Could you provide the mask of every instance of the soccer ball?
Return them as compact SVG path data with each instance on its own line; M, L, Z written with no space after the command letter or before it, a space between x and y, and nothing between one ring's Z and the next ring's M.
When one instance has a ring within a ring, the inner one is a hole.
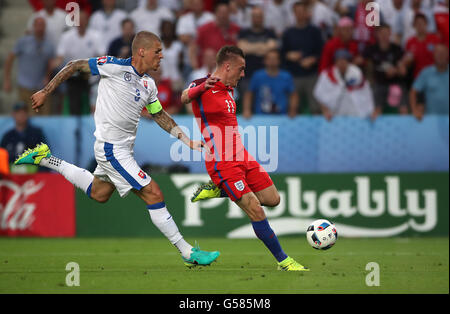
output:
M306 233L306 237L309 244L315 249L322 250L326 250L332 247L335 243L337 239L338 235L334 224L327 220L323 219L319 219L312 222L308 228Z

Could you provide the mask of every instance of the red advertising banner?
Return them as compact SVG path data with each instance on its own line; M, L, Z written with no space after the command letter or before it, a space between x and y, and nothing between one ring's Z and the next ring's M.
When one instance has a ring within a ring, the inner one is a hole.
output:
M74 188L61 174L45 173L39 173L30 175L9 175L0 177L0 236L26 236L49 237L71 237L75 236L76 228L75 197Z

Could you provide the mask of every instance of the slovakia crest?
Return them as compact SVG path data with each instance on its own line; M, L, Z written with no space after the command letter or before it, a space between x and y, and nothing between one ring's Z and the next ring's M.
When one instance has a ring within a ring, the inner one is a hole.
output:
M148 81L143 80L145 81L143 81L145 89L148 89Z

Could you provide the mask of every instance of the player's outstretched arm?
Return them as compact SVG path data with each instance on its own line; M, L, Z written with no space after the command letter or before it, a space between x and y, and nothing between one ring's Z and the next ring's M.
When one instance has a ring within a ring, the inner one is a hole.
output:
M81 59L79 60L73 60L67 63L43 89L37 92L31 96L32 104L32 108L37 112L44 102L47 96L53 92L60 84L72 76L74 73L78 71L86 73L90 73L90 68L88 63L88 59Z
M194 150L202 151L202 147L208 148L202 141L192 141L181 129L169 114L162 108L160 111L152 115L153 118L158 125L167 132L175 137L181 141L189 147Z
M182 92L181 99L182 104L185 105L189 103L193 100L201 96L202 93L211 88L220 80L219 78L211 76L209 76L204 82L197 86L191 87L186 89Z

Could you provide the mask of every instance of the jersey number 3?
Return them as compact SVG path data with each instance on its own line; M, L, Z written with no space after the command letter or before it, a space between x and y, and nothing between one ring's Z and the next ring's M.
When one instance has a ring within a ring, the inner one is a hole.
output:
M138 102L140 99L140 90L138 89L136 89L136 96L134 97L136 102Z

